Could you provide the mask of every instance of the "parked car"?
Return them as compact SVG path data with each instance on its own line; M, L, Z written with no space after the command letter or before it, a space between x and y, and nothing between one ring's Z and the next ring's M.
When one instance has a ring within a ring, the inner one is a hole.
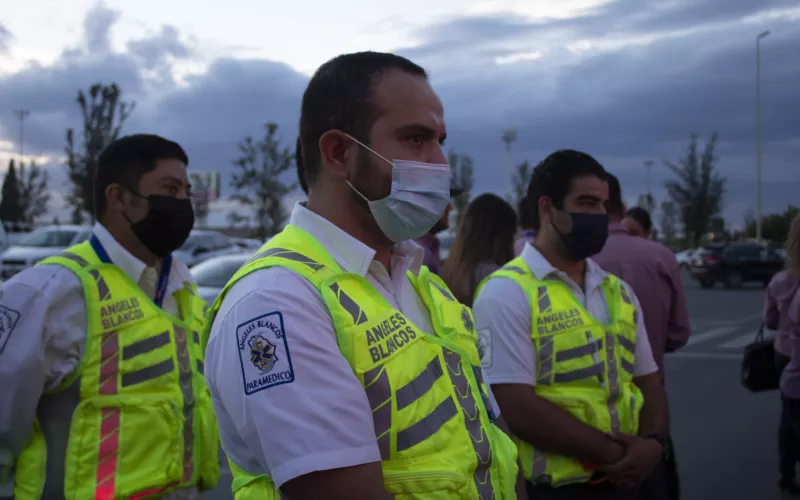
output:
M696 249L688 249L680 252L676 253L675 257L681 268L688 270L691 266L692 261L692 257Z
M172 254L189 267L217 256L236 254L242 251L241 247L235 243L233 239L217 231L205 230L192 230L189 237L181 248Z
M249 238L232 238L232 239L236 245L245 250L251 250L255 251L261 247L263 243L261 240Z
M784 260L773 250L754 243L722 243L720 244L711 244L699 249L694 253L691 269L691 275L705 288L712 288L717 282L721 282L728 288L740 288L744 282L761 282L766 286L774 275L778 273L784 266Z
M12 245L0 254L0 275L5 280L25 269L48 257L56 255L71 246L86 240L91 234L91 227L72 225L53 225L39 228L21 238L17 243Z
M214 302L221 291L234 274L253 254L248 253L241 253L233 255L228 255L215 257L196 265L189 270L196 282L198 289L198 295L210 304Z

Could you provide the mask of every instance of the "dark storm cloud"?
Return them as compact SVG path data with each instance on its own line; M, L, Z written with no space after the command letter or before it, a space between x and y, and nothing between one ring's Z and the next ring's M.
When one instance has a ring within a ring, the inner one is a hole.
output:
M111 28L117 21L120 15L119 11L108 8L103 3L98 3L88 11L84 19L83 28L85 47L90 53L104 53L110 51L110 32Z
M161 66L168 61L169 56L176 59L185 59L191 57L192 53L192 49L180 39L178 31L173 26L163 26L159 34L154 37L130 41L127 45L128 51L141 59L143 67L147 69L153 69Z

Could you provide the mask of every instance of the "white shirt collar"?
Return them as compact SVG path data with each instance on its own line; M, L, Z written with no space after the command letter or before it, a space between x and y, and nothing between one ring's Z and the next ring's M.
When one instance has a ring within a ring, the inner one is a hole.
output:
M105 250L114 265L119 268L136 283L138 283L147 265L127 251L111 234L103 225L98 222L93 226L93 232Z
M566 280L573 281L567 274L554 267L533 245L527 242L521 254L522 259L538 280L552 279L554 276L563 281ZM586 259L586 284L585 288L587 292L593 290L601 285L608 276L607 272L591 259Z
M375 251L350 235L323 217L307 209L302 202L298 202L294 206L288 223L305 231L315 238L330 254L344 271L364 276L368 273L369 266L374 259ZM394 256L411 257L409 268L414 274L418 274L424 255L424 249L413 241L406 241L394 246Z

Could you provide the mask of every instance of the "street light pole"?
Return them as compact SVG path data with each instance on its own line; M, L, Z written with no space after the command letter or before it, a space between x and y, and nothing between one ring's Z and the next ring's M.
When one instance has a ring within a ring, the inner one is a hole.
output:
M24 157L24 121L29 115L31 111L24 109L19 110L14 110L14 113L20 122L20 157L19 161L21 165Z
M761 171L761 101L760 96L761 92L760 71L760 43L761 39L769 35L770 31L767 30L757 35L756 40L756 138L756 232L756 240L760 245L762 238L762 200Z

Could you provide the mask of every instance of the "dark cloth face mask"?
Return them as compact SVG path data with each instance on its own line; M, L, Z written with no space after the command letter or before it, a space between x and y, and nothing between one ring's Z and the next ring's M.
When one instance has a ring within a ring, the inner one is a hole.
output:
M125 215L126 219L130 222L132 231L142 243L155 255L161 258L165 257L182 246L189 236L195 221L194 211L190 200L161 195L154 195L144 196L131 190L135 196L147 199L149 208L147 215L141 221L133 222Z
M562 212L571 218L571 231L562 233L557 224L552 224L559 234L569 258L578 261L584 260L599 253L603 248L607 240L609 232L609 218L607 214L576 213Z

